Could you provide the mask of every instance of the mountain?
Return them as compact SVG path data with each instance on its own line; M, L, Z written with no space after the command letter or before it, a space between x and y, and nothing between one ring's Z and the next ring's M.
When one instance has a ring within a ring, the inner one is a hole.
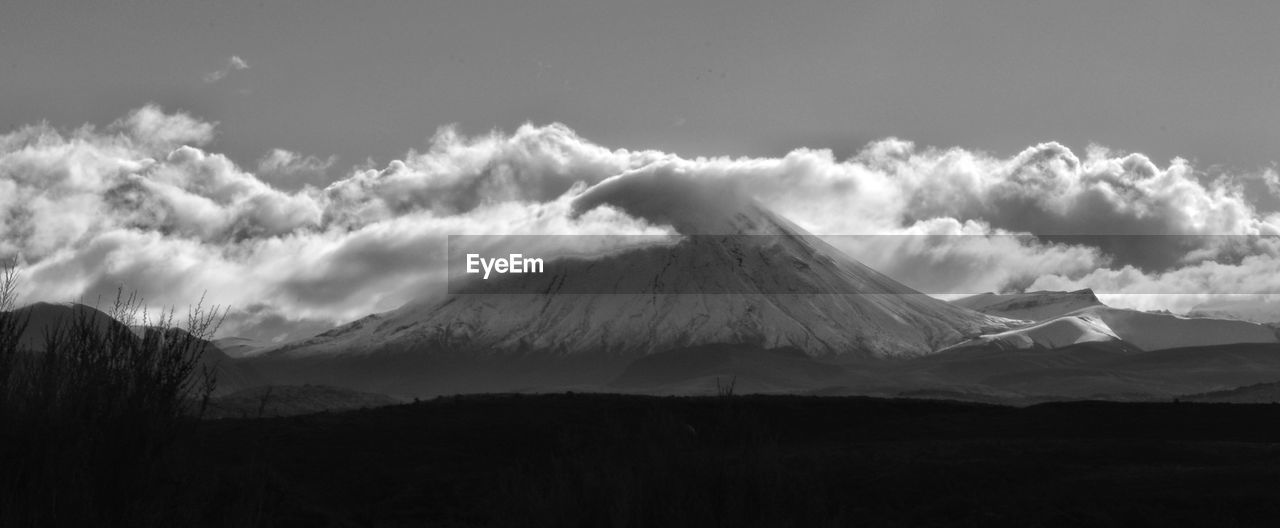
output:
M1147 351L1192 347L1208 347L1233 344L1271 344L1280 343L1280 337L1274 329L1267 326L1245 321L1209 318L1185 317L1171 314L1146 312L1100 306L1072 312L1077 315L1092 315L1104 321L1123 340Z
M1037 292L1006 295L986 294L957 300L953 303L993 315L1037 321L1036 324L1004 332L983 335L952 347L957 349L991 345L1004 348L1025 349L1030 348L1051 349L1079 343L1118 341L1144 351L1191 347L1207 347L1240 343L1270 344L1280 342L1280 334L1272 327L1240 320L1181 316L1168 313L1157 313L1109 307L1100 303L1089 289L1073 292Z
M388 347L466 351L478 354L531 353L569 356L583 354L640 355L712 343L739 343L768 348L793 347L815 356L863 356L886 357L923 355L987 329L1007 327L1003 319L981 315L923 295L853 260L758 206L734 217L737 234L726 236L694 235L671 246L641 248L596 259L564 259L553 264L551 273L474 284L438 303L412 304L387 314L375 315L275 351L291 355L366 352ZM520 288L537 294L487 293L488 289L503 291L508 282L521 280Z
M978 346L993 346L997 348L1020 349L1056 349L1086 343L1118 342L1123 341L1108 325L1103 319L1092 314L1068 315L1054 318L1028 326L998 333L984 335L953 346L951 349Z
M1091 289L1067 292L1046 291L1006 294L985 293L951 301L955 305L992 315L1014 319L1039 322L1073 312L1080 309L1102 305Z
M47 337L68 328L81 319L89 321L95 329L103 333L111 331L124 332L140 338L157 329L139 326L128 327L101 310L82 304L55 304L41 302L17 308L13 313L27 322L18 342L29 351L40 352L46 349ZM206 342L201 356L200 367L210 369L217 379L216 394L222 394L261 384L265 381L251 367L237 363L212 343ZM185 334L186 330L171 328L166 332L177 332Z
M686 216L670 210L651 218L677 227L684 237L673 244L640 247L595 258L564 258L548 263L547 273L473 281L441 301L411 303L393 312L372 315L311 338L271 349L254 357L253 361L301 382L298 366L324 378L304 381L335 384L355 376L367 376L359 388L394 394L413 386L409 364L436 372L421 374L453 386L438 373L461 362L483 361L501 366L544 359L578 364L560 370L593 369L594 375L572 377L572 382L603 383L616 376L630 361L652 354L684 349L693 353L708 345L736 345L753 349L794 349L810 357L850 360L923 356L972 336L1008 329L1015 322L959 307L915 291L862 264L753 202L728 212L703 207ZM319 358L341 357L340 363L360 374L343 376ZM391 384L375 383L373 370L389 368L390 363L398 367L381 378ZM357 356L378 356L360 363Z
M92 323L93 327L105 332L120 324L104 312L82 304L59 304L39 302L17 308L13 312L21 321L25 321L26 325L18 340L20 345L34 351L45 351L47 337L54 335L63 329L69 329L73 322L83 318Z

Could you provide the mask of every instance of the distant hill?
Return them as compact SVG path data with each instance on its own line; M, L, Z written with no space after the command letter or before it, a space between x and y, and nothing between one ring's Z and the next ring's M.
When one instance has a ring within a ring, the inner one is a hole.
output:
M1280 382L1269 382L1256 384L1233 389L1188 395L1178 398L1184 401L1214 403L1280 403Z
M977 348L940 354L901 364L895 370L885 371L885 377L903 384L918 384L937 387L966 387L974 385L1027 395L1050 396L1068 398L1133 399L1143 397L1171 398L1178 395L1223 390L1280 379L1280 345L1272 343L1248 343L1145 351L1130 349L1122 342L1086 343L1053 350L1002 350Z
M330 386L312 385L286 386L263 386L246 389L212 399L205 413L205 418L211 419L230 418L257 418L261 410L261 417L274 417L291 416L330 411L342 411L373 408L396 404L404 402L386 395L362 392Z
M247 356L271 345L253 339L241 337L226 337L212 340L213 344L229 356L233 358L239 358Z
M18 308L12 312L18 316L20 321L25 321L26 326L19 339L20 345L35 351L43 351L46 347L46 338L52 333L68 325L78 317L86 317L100 330L105 331L115 326L123 327L123 325L98 309L82 304L60 304L40 302Z
M48 335L70 324L80 317L88 318L102 333L112 329L129 332L140 338L155 329L141 326L127 327L106 313L87 305L75 303L65 304L36 303L13 310L28 323L18 340L21 345L32 351L42 351L46 349ZM249 387L264 384L265 380L251 366L236 362L213 343L206 343L201 358L201 366L211 369L217 380L215 395L226 394ZM173 328L167 331L185 333L183 329Z
M795 348L766 349L758 347L726 344L711 344L659 353L643 357L630 364L609 386L614 389L687 394L716 394L732 383L734 393L761 393L803 390L841 382L851 374L842 366L818 360Z

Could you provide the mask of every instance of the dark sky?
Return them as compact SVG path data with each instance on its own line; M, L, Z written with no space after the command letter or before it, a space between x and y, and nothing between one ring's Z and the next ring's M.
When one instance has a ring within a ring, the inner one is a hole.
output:
M1148 154L1162 164L1174 156L1247 170L1273 163L1280 141L1280 5L1274 2L1092 1L945 2L753 1L736 0L616 2L572 0L545 2L520 1L392 2L270 2L202 1L7 2L0 18L0 130L43 120L62 126L108 122L150 101L221 123L214 146L248 167L274 147L340 160L329 179L371 156L380 165L423 143L440 126L456 122L465 133L514 128L525 121L565 123L593 141L613 147L662 149L688 155L778 155L799 146L832 148L846 156L871 140L893 135L927 145L968 147L1006 155L1043 141L1058 140L1079 151L1090 142ZM236 55L250 65L210 84L203 77L224 67Z

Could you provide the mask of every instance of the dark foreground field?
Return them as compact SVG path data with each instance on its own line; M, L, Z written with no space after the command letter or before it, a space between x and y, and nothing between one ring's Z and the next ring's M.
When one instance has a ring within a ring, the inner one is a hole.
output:
M1112 525L1275 525L1280 512L1280 405L1093 403L1051 403L1022 408L930 401L771 396L678 398L560 394L451 397L371 410L254 420L216 420L202 424L196 441L212 485L204 521L211 523L242 522L289 526L590 526Z

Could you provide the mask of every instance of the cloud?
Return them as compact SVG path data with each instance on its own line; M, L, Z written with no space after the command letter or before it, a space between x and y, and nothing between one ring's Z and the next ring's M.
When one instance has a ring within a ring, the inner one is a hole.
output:
M224 65L217 70L205 73L202 77L205 83L215 83L225 78L233 71L244 70L250 67L248 63L238 56L233 55L227 59Z
M150 155L162 155L177 147L186 145L203 146L213 140L216 123L206 122L196 119L185 113L166 114L158 105L149 104L132 112L127 116L111 124L108 128L108 133L114 133L128 141L130 147L141 150Z
M983 222L971 220L961 222L953 218L934 218L876 236L847 236L827 237L828 241L849 254L858 255L862 262L923 292L945 296L949 298L992 291L1024 291L1047 272L1066 277L1078 277L1110 265L1113 259L1096 247L1048 242L1035 237L992 228Z
M1176 313L1185 313L1200 309L1204 306L1218 306L1223 313L1231 311L1232 305L1244 300L1252 301L1250 305L1238 306L1238 313L1251 319L1266 322L1280 322L1280 310L1263 316L1256 309L1260 305L1280 306L1271 302L1280 298L1280 255L1273 249L1242 258L1238 263L1226 264L1213 261L1207 261L1163 272L1145 272L1132 266L1098 269L1073 278L1051 273L1039 278L1028 288L1054 290L1088 288L1104 293L1099 296L1103 301L1116 306L1147 310L1156 309L1170 310Z
M337 156L332 156L322 159L313 155L303 156L295 152L276 148L258 161L257 172L258 177L274 178L279 181L317 181L324 178L327 172L337 161Z
M0 136L0 258L18 256L22 261L24 298L59 301L97 298L121 285L137 289L153 305L184 305L208 291L208 301L236 308L223 332L271 340L387 310L444 291L446 236L461 234L659 234L726 228L715 223L737 208L759 203L890 276L932 293L1092 286L1106 293L1152 293L1152 308L1172 292L1207 292L1226 284L1234 288L1280 287L1248 277L1280 276L1280 255L1257 235L1280 233L1280 214L1258 212L1231 177L1207 179L1182 159L1161 167L1142 156L1090 148L1082 158L1059 144L1045 142L1007 159L962 149L922 149L897 138L874 142L851 158L837 161L829 150L798 149L780 158L686 158L651 150L610 149L587 141L563 125L523 126L513 132L464 137L445 127L426 146L380 168L360 167L328 185L285 190L268 182L334 170L334 160L275 149L250 172L209 148L217 124L149 105L105 127L59 131L44 125L27 126ZM1248 237L1155 238L1140 252L1025 234L1244 235Z
M667 207L671 202L713 196L719 203L756 200L812 232L827 235L832 243L894 277L927 291L972 291L1022 289L1045 273L1074 278L1103 266L1130 266L1155 272L1204 261L1236 260L1254 251L1250 237L1280 233L1280 216L1260 214L1230 177L1205 182L1187 162L1178 158L1162 168L1140 154L1113 154L1100 146L1091 148L1083 159L1056 142L1037 145L1007 159L961 149L918 149L910 142L890 139L872 143L850 159L839 161L827 150L798 149L781 158L662 158L642 168L604 180L580 197L585 205L611 201L631 213L658 223L679 223L661 214L671 210L696 213L703 210L695 207ZM869 246L865 238L833 236L863 234L894 235ZM912 238L923 233L938 242L929 248ZM1021 233L1041 235L1034 243L1008 236Z
M1280 197L1280 174L1273 168L1265 170L1262 174L1262 178L1271 194L1276 197Z
M42 126L24 128L0 137L0 259L17 256L22 264L24 298L60 301L106 297L120 285L136 290L155 306L188 303L208 291L208 301L237 307L225 332L271 338L280 336L284 319L313 330L319 320L332 325L443 291L445 240L449 234L659 234L668 232L606 206L576 217L570 215L573 184L614 169L612 164L629 157L577 140L568 129L524 127L514 135L464 139L445 130L425 153L413 152L382 170L357 171L322 190L310 186L288 193L245 171L224 156L187 143L203 144L211 137L214 125L148 106L101 130L86 127L66 135Z
M1234 318L1259 323L1280 324L1280 295L1262 295L1241 294L1235 295L1214 296L1205 302L1192 305L1188 313L1193 316L1220 317Z

